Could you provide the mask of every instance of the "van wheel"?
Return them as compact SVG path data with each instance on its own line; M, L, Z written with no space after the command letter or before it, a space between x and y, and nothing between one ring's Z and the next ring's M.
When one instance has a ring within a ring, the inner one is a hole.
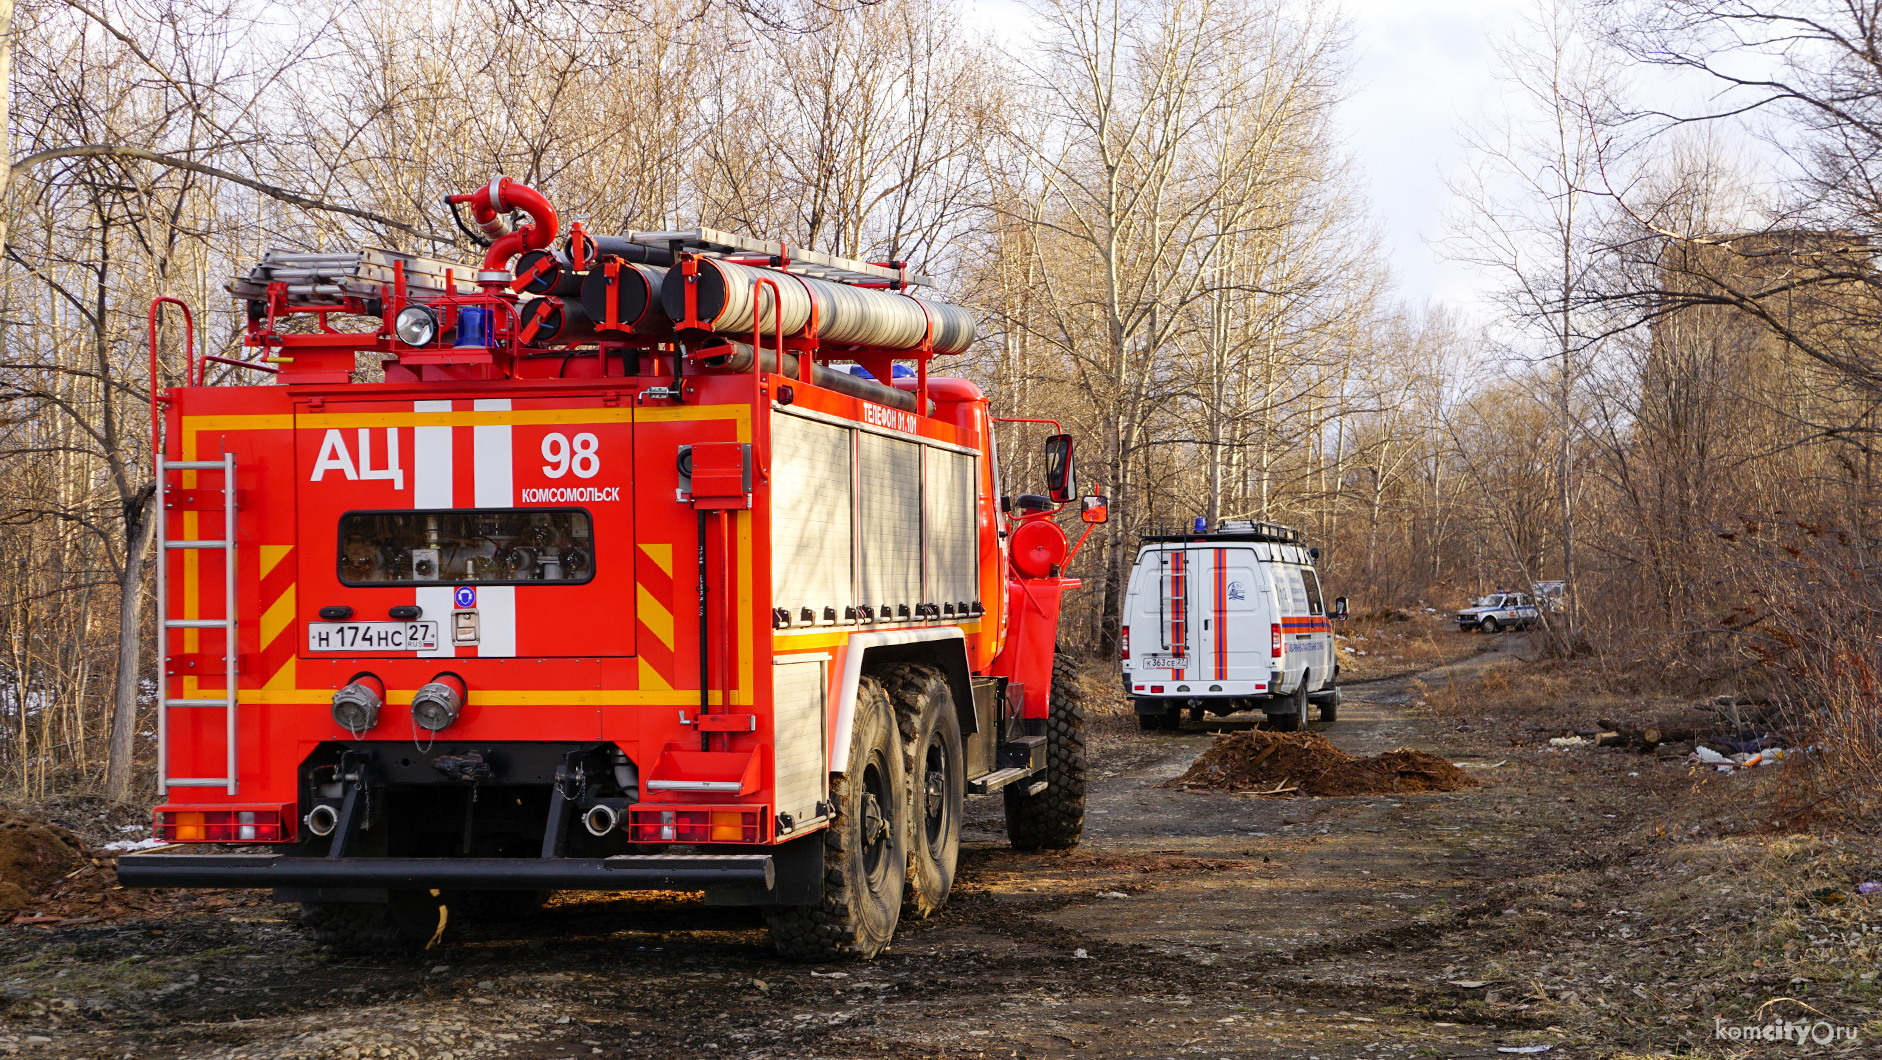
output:
M907 785L902 747L888 698L874 677L864 676L859 683L846 773L830 776L830 797L836 811L825 833L825 897L819 905L771 907L765 912L773 944L784 957L806 960L872 958L890 943L898 922L907 878Z
M1334 723L1337 719L1337 694L1335 693L1318 701L1318 720L1322 723Z
M1308 712L1310 672L1303 672L1301 681L1295 692L1287 697L1285 709L1280 713L1272 713L1267 716L1272 731L1287 732L1300 731L1306 727Z
M1074 847L1082 836L1086 794L1085 721L1082 690L1076 666L1068 655L1055 656L1051 696L1046 728L1046 788L1037 795L1027 795L1021 783L1005 788L1004 795L1009 843L1014 850L1063 849Z
M1497 619L1492 616L1485 616L1480 623L1480 627L1483 632L1487 634L1494 634L1500 632L1500 625Z
M965 787L962 741L953 697L945 676L932 666L903 665L889 668L883 675L883 685L893 703L906 756L904 764L909 783L910 838L906 903L919 917L930 917L945 904L956 872Z

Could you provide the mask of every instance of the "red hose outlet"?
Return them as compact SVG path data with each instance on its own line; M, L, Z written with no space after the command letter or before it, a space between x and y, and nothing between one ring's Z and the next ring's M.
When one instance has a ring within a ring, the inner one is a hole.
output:
M506 271L511 258L524 252L547 248L558 232L558 219L554 208L540 192L504 177L497 177L487 186L472 192L449 196L449 202L471 204L474 219L486 234L498 237L488 249L482 267L486 271ZM529 214L533 222L510 232L500 217L517 209Z

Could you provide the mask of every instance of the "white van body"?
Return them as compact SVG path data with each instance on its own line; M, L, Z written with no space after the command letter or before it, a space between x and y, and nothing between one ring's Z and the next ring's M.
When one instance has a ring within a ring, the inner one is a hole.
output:
M1269 714L1274 727L1287 730L1304 726L1309 703L1320 707L1322 720L1332 720L1338 704L1337 661L1331 629L1311 553L1299 543L1298 531L1265 523L1224 522L1212 533L1144 535L1129 579L1123 611L1122 650L1125 691L1145 729L1174 728L1185 708L1195 717L1257 709Z

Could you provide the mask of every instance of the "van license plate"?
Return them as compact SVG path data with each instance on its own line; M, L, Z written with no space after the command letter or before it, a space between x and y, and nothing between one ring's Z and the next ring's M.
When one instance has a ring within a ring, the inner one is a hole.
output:
M1176 670L1185 668L1190 663L1182 657L1168 656L1151 656L1141 659L1142 666L1151 669Z
M438 649L438 623L434 621L409 622L332 622L308 623L308 652L411 651L429 651Z

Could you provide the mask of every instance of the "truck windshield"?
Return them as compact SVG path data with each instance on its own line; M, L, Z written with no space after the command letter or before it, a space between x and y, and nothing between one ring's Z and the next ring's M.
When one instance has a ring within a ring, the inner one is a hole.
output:
M470 509L460 510L357 511L344 514L340 519L338 567L341 583L351 586L484 583L489 584L585 583L594 577L595 562L592 523L588 512L577 509Z
M1487 596L1477 600L1474 606L1481 608L1494 608L1501 607L1503 599L1501 596Z

